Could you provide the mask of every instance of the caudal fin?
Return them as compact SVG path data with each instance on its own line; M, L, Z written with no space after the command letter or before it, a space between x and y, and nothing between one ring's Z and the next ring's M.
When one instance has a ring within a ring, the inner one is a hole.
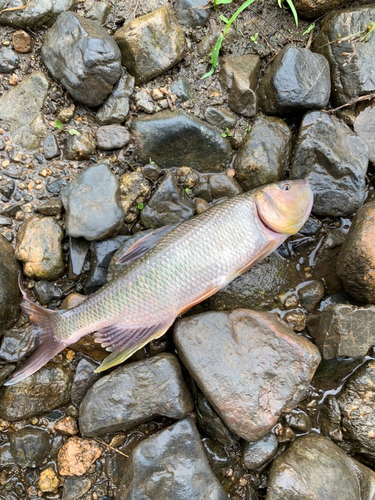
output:
M54 333L52 319L56 312L46 309L32 302L27 296L22 286L21 279L19 277L19 284L23 299L21 306L22 310L27 314L31 322L38 327L38 331L37 348L25 362L21 366L18 370L16 370L4 384L6 386L14 385L34 373L47 363L51 359L63 350L66 346L64 343L60 342L55 338Z

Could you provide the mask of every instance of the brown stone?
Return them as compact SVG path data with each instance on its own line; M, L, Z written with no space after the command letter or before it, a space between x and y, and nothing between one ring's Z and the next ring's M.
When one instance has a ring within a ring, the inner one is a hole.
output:
M293 3L299 15L304 18L314 20L328 12L350 3L351 0L293 0Z
M78 305L84 300L87 298L86 296L78 293L72 293L65 298L61 305L62 310L63 309L70 309Z
M41 472L39 479L38 484L39 489L44 493L52 492L56 492L61 485L61 481L53 469L47 468Z
M14 32L12 36L13 48L14 46L15 51L19 52L20 53L27 53L31 52L32 48L30 35L25 31L23 30L19 30L15 32Z
M69 416L63 418L56 423L54 427L54 430L66 435L74 435L78 433L78 427L77 422L73 417Z
M95 443L95 441L77 437L72 437L62 446L58 453L57 462L59 473L64 476L80 476L86 473L94 462L102 455L102 450L100 446Z

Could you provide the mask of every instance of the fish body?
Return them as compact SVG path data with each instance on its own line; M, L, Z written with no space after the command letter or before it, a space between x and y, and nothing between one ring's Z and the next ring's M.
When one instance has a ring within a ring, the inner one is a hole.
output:
M194 305L210 296L240 274L271 253L291 234L297 232L307 219L312 207L312 192L305 181L291 181L270 185L235 197L214 207L200 215L173 227L163 228L136 243L119 260L130 263L123 273L71 310L53 312L40 307L29 300L23 291L23 308L33 322L38 325L40 334L40 345L22 367L5 384L10 385L18 382L37 370L56 354L85 335L94 332L96 340L112 352L103 362L97 371L102 371L123 361L148 342L164 334L178 316Z

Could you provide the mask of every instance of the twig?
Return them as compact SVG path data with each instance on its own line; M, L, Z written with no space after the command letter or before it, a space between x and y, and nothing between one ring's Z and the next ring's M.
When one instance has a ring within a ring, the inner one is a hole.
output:
M272 45L267 38L262 32L256 24L251 18L250 21L253 25L254 25L256 30L260 33L261 36L265 41L270 50L274 51L272 52L277 52L277 49L272 46ZM243 24L246 26L248 23Z
M330 110L323 110L326 114L333 113L345 107L351 106L359 102L365 101L368 100L375 99L375 93L374 93L363 96L361 96L358 98L349 102L338 107Z
M5 12L15 11L24 9L28 7L30 2L30 0L27 0L27 3L25 5L16 7L12 7L6 8L0 11L0 16Z
M97 438L94 438L94 440L105 446L110 449L123 456L127 458L129 458L129 455L127 455L113 447L112 446Z

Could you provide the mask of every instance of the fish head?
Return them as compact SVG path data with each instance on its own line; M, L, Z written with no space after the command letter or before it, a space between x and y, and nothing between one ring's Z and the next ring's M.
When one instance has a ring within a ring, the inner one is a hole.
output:
M278 233L291 235L297 233L305 223L309 216L313 205L313 194L311 188L306 180L288 180L267 185L258 189L255 194L255 200L259 217L263 224L270 229Z

